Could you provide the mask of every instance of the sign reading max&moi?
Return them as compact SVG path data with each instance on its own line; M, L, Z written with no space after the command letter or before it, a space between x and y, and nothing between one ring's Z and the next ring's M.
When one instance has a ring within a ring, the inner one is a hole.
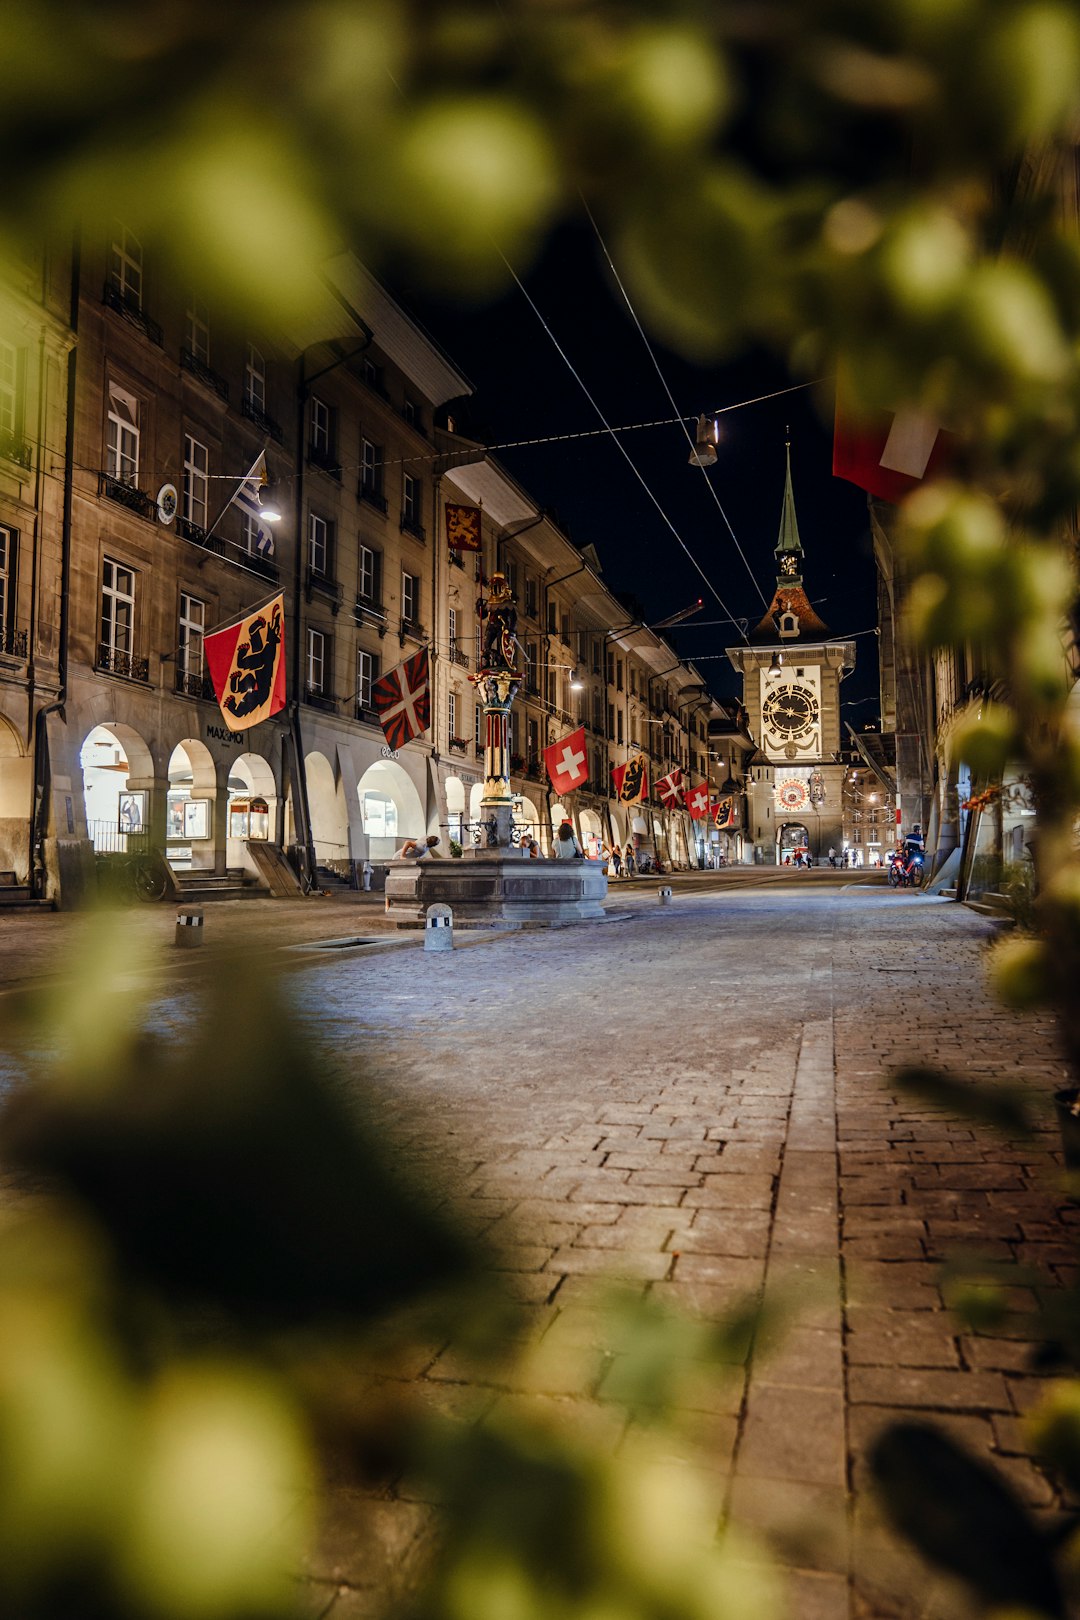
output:
M239 745L243 745L245 733L241 732L234 732L223 726L207 724L206 729L206 736L211 739Z

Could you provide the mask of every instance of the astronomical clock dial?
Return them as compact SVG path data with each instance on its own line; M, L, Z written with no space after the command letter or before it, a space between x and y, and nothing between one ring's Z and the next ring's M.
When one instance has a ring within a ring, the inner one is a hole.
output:
M817 695L810 686L795 682L774 688L764 699L762 713L764 729L782 744L797 741L807 736L817 723L819 712Z

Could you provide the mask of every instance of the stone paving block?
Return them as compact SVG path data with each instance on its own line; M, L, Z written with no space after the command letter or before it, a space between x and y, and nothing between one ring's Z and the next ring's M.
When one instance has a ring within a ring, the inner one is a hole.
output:
M781 1384L794 1387L842 1390L844 1385L842 1338L840 1332L794 1326L764 1334L754 1347L754 1377L762 1384Z
M988 1335L965 1335L959 1340L965 1361L970 1367L1005 1371L1031 1373L1034 1369L1034 1357L1039 1347L1036 1341L1006 1338Z
M760 1290L765 1276L764 1258L752 1257L705 1255L682 1251L675 1260L671 1275L677 1283L719 1284L728 1287L736 1287L748 1294Z
M768 1247L769 1235L768 1213L764 1211L745 1213L734 1211L699 1210L695 1211L693 1223L671 1247L678 1247L684 1254L723 1255L754 1257L764 1256Z
M357 1491L339 1488L325 1493L316 1543L308 1554L304 1574L319 1582L385 1590L393 1584L403 1564L432 1522L430 1511L420 1504L399 1501L373 1500Z
M781 1564L807 1571L846 1575L849 1559L847 1515L848 1499L846 1488L750 1477L737 1469L732 1484L728 1511L730 1521L739 1528L751 1530L765 1540Z
M846 1357L851 1365L902 1366L956 1368L961 1365L954 1319L945 1311L897 1311L865 1306L848 1308L847 1317Z
M932 1262L884 1261L863 1261L852 1263L846 1270L848 1297L850 1304L886 1306L932 1310L940 1307L941 1300L939 1292L940 1268Z
M984 1371L951 1370L921 1367L892 1367L851 1366L848 1378L848 1395L851 1403L916 1407L926 1410L1008 1411L1012 1409L1005 1380L999 1373Z
M658 1252L580 1247L565 1247L558 1250L547 1260L546 1269L548 1273L648 1280L668 1276L674 1262L670 1255Z
M772 1385L755 1387L752 1383L748 1396L743 1433L736 1460L736 1476L774 1479L835 1487L842 1490L845 1486L844 1423L844 1402L839 1392Z
M850 1620L850 1607L849 1586L846 1577L799 1570L788 1572L785 1584L789 1613L793 1620Z
M704 1175L701 1187L688 1190L684 1200L686 1207L707 1208L767 1209L771 1206L775 1183L771 1176L745 1174L738 1172Z

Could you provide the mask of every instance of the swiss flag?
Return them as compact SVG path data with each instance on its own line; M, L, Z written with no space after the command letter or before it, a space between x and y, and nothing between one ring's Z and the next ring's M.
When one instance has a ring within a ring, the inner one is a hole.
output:
M575 731L545 748L543 754L546 769L553 788L560 795L582 786L588 777L587 758L584 725Z
M851 482L881 500L896 504L925 478L935 476L949 460L950 436L928 415L911 409L892 411L882 409L856 413L842 383L838 383L835 408L833 475Z
M682 804L682 773L680 769L675 769L666 776L656 781L655 786L664 807L672 808Z
M683 800L690 815L694 820L707 818L710 814L710 795L708 785L703 783L695 787L688 788L684 791Z

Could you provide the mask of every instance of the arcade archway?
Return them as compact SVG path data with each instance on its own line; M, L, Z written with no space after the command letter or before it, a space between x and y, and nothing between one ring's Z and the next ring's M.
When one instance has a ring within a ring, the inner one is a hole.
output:
M810 839L808 830L803 823L784 823L777 830L777 860L780 865L795 864L797 859L801 861L810 849Z
M312 836L317 864L344 869L350 860L348 817L343 784L335 779L333 767L323 754L316 752L306 756L305 767Z
M195 739L186 739L174 749L169 762L166 807L166 855L171 865L179 870L212 868L214 864L217 802L217 773L213 757L203 743Z
M4 718L0 716L0 868L15 872L17 882L22 883L27 880L29 870L28 847L32 792L32 758L24 751L18 733Z
M231 869L258 870L247 848L249 842L277 841L279 819L279 797L272 769L261 755L247 753L230 762L227 789L226 864Z
M141 736L128 725L102 725L94 726L84 740L80 753L88 837L97 853L119 853L149 839L154 766L150 750Z
M368 843L368 858L374 863L387 860L393 856L403 839L423 837L426 833L424 809L414 783L403 767L393 761L380 761L365 772L356 786L364 828Z

